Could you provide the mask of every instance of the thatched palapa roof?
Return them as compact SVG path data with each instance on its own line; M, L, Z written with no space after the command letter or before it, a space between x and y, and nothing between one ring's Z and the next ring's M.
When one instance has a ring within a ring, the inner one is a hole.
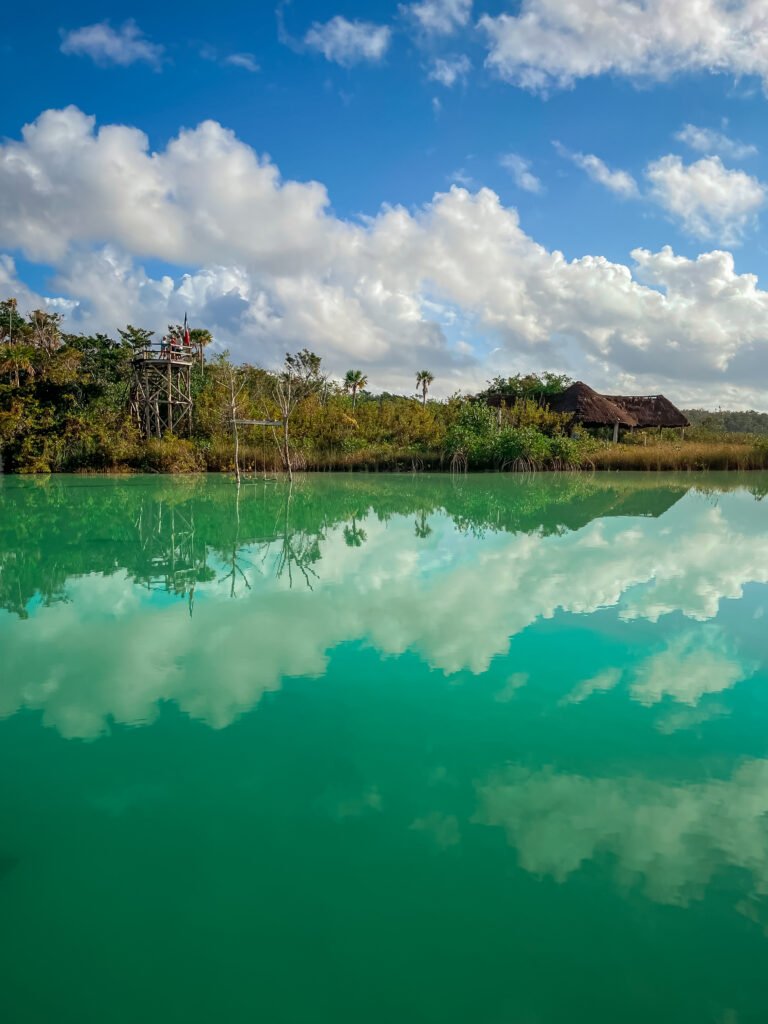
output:
M588 427L614 426L618 423L621 427L669 427L680 428L690 426L689 421L681 411L663 395L641 396L625 396L601 395L582 381L577 381L562 393L548 398L549 407L554 411L571 416L574 421ZM514 405L515 399L500 393L485 395L485 402L492 407L498 407L508 402Z
M690 425L689 421L681 411L663 395L651 396L604 396L630 414L635 419L637 427L686 427Z
M575 383L559 395L550 399L550 408L557 412L571 415L580 423L586 426L612 426L617 423L628 428L639 425L632 414L613 400L596 392L586 384L580 381Z

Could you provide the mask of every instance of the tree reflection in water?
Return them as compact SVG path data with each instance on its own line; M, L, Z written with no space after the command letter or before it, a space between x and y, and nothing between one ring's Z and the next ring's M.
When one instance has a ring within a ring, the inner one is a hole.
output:
M197 586L217 578L212 562L225 562L231 597L251 587L245 569L254 567L244 548L261 550L262 573L276 544L280 546L275 571L292 585L297 575L308 587L318 580L323 541L329 529L342 525L346 546L359 550L368 540L362 521L370 515L382 521L398 516L415 516L415 536L425 540L433 532L427 518L438 513L449 517L458 529L478 536L499 532L550 535L579 529L599 516L660 516L691 488L691 478L668 476L653 484L643 477L545 476L532 479L489 477L455 480L447 476L370 478L333 475L286 481L245 483L239 492L225 477L156 478L5 478L0 487L0 606L25 618L33 601L47 605L66 600L67 581L93 573L111 575L122 568L138 585L186 598L192 610ZM731 489L744 483L733 474L707 478L709 488Z

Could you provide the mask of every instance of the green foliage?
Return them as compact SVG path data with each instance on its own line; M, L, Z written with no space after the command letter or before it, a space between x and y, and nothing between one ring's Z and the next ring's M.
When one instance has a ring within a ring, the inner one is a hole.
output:
M537 401L562 393L574 382L567 375L548 372L540 374L535 373L523 375L519 374L506 378L498 376L488 382L488 388L481 392L478 397L485 398L495 395L499 395L511 402L527 399Z
M768 413L761 413L753 410L743 411L722 411L712 412L700 409L685 410L685 414L692 425L694 436L699 436L703 438L708 435L737 434L752 434L758 436L768 436Z
M130 350L123 341L116 342L104 335L78 336L62 334L60 315L35 310L21 328L15 322L11 340L0 346L0 447L6 469L27 473L106 469L128 464L136 458L139 444L138 433L129 420L127 409Z
M194 328L190 330L190 340L192 345L199 348L205 348L211 343L213 339L210 331L203 328Z
M321 366L322 358L305 348L294 354L286 353L282 376L304 382L305 384L318 386L322 381Z
M582 466L692 466L735 464L747 466L768 464L768 415L752 413L688 414L695 425L683 443L677 432L627 434L621 446L603 445L584 432L570 436L568 418L550 410L544 399L571 383L564 375L545 373L491 380L486 394L503 395L504 402L492 408L482 398L468 399L455 395L443 401L426 401L434 376L428 369L418 372L419 397L367 392L368 380L362 370L351 369L340 382L331 381L323 370L321 357L306 348L288 355L277 373L249 365L235 366L225 352L205 362L196 359L191 370L195 414L192 437L144 440L129 413L131 363L136 351L152 344L153 332L129 324L112 338L104 334L80 335L64 334L60 315L40 310L23 317L12 300L0 301L0 453L5 471L25 473L125 470L159 472L233 471L233 402L237 419L279 421L278 427L241 426L238 432L239 462L243 470L383 468L555 469ZM209 332L197 327L190 332L197 353L211 341ZM363 542L352 526L349 543ZM743 428L751 433L726 433Z
M154 332L128 324L125 329L119 329L118 333L124 346L134 351L138 351L151 346Z
M417 390L421 389L422 400L422 404L426 406L426 401L429 388L434 381L434 375L428 370L421 370L416 373L416 382Z
M464 403L446 435L444 450L447 458L455 465L475 469L525 469L566 468L579 466L585 461L594 442L590 438L578 439L562 435L563 418L539 407L529 400L524 400L512 410L495 410L480 402Z
M206 467L202 454L192 441L172 436L167 434L164 438L151 438L144 442L141 453L139 468L144 471L164 473L179 473L202 472Z
M29 324L18 312L16 299L8 299L0 302L0 343L21 342L29 335Z
M591 440L565 437L570 418L552 411L544 401L545 397L560 392L571 383L567 377L550 373L494 379L486 391L459 414L452 438L449 431L448 453L452 459L457 456L471 468L527 469L576 467L583 462ZM492 395L502 397L502 403L491 409L484 400ZM461 440L456 435L455 430L461 430Z
M553 437L567 432L570 426L571 419L569 415L556 412L550 409L548 405L539 402L529 397L524 397L503 408L501 415L502 422L510 426L523 427L534 427L545 435Z
M348 370L344 378L342 386L344 391L350 393L352 397L352 404L353 412L356 407L358 393L366 388L368 383L368 379L362 371L358 370Z

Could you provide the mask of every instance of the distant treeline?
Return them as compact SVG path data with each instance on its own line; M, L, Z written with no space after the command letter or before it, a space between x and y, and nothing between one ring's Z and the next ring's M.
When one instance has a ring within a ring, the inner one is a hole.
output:
M735 411L719 410L715 412L702 409L688 409L684 411L693 426L719 433L742 433L760 436L768 436L768 413L761 413L754 410L744 411Z

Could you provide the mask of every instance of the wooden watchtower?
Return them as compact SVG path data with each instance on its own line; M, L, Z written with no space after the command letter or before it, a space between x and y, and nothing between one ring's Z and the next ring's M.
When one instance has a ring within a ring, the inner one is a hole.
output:
M132 414L145 437L161 437L168 431L180 437L191 433L193 404L191 390L191 368L195 358L192 349L187 345L178 344L175 340L165 339L162 344L149 346L137 352L132 361L131 404Z

